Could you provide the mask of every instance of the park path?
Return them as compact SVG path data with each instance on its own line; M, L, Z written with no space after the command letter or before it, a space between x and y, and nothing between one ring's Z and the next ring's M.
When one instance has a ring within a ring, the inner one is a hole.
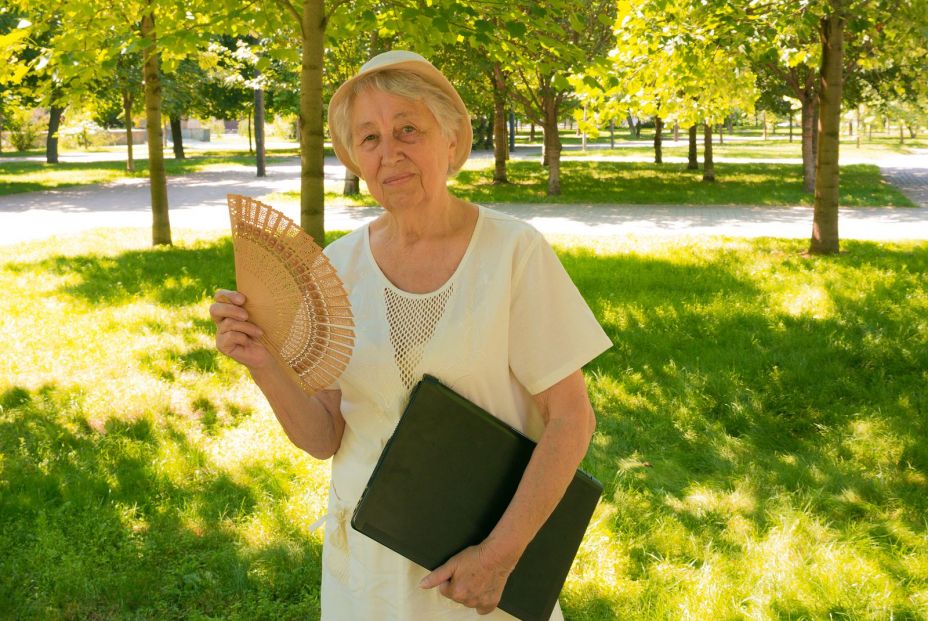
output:
M631 234L653 236L724 235L742 237L810 238L812 215L811 207L621 205L504 203L491 206L528 221L545 233L564 233L590 236ZM109 184L0 196L0 245L75 233L98 227L151 227L151 219L148 180L133 178ZM227 230L226 194L233 193L255 196L298 188L299 162L296 158L269 166L267 178L256 178L252 167L238 166L170 178L168 186L171 225L173 229ZM878 163L886 177L918 204L917 208L849 208L840 210L840 234L843 239L893 240L904 239L928 240L928 151L906 156L891 156ZM380 208L333 205L326 206L326 229L351 230L377 216ZM337 191L345 169L332 157L325 162L326 186ZM298 220L298 206L292 202L281 206L286 215ZM475 154L475 159L492 158L492 154ZM534 157L532 151L524 150L521 157Z

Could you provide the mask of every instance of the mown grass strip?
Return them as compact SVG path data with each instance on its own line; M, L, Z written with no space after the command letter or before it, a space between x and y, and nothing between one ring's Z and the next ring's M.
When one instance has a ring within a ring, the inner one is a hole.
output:
M801 166L792 164L760 163L755 164L717 163L715 167L717 182L711 183L702 182L702 171L686 170L685 165L673 163L659 165L641 162L617 162L572 160L561 163L561 196L547 196L547 170L533 162L517 161L508 164L510 184L493 185L493 169L463 170L452 180L452 189L456 194L475 202L658 204L795 206L813 204L815 197L802 191ZM910 200L881 177L878 167L870 165L847 165L841 167L841 206L914 206Z

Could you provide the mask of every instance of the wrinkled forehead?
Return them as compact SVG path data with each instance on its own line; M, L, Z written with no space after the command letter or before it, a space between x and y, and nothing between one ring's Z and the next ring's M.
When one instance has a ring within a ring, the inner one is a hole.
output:
M394 124L403 122L430 123L436 123L434 115L426 104L421 100L412 99L385 91L373 86L369 86L354 95L350 105L350 119L352 129L356 131L363 128Z

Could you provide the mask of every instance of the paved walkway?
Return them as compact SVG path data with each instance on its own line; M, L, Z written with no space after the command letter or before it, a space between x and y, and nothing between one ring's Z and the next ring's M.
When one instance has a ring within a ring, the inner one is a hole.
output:
M746 237L770 236L792 238L810 238L813 212L810 207L518 204L506 203L492 206L528 221L544 232L586 235L633 235L648 236L723 235ZM0 245L70 234L97 227L151 227L149 188L146 179L128 179L110 185L80 187L0 197ZM227 230L226 193L236 193L253 196L294 189L300 173L297 159L269 167L267 178L256 178L252 167L236 167L219 172L208 172L169 178L170 221L173 229ZM843 239L893 240L900 239L928 240L928 154L918 154L888 161L883 173L917 203L919 208L842 208L839 217L840 234ZM379 208L333 206L326 207L326 227L331 230L351 230L377 216ZM345 169L331 158L325 164L326 183L339 188ZM282 209L298 221L298 206L293 202Z

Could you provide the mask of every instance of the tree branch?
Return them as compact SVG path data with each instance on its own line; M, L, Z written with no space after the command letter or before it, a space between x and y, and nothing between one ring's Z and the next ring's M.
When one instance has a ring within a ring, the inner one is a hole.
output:
M288 0L275 0L275 2L284 8L292 14L300 24L302 29L302 14L293 3Z

